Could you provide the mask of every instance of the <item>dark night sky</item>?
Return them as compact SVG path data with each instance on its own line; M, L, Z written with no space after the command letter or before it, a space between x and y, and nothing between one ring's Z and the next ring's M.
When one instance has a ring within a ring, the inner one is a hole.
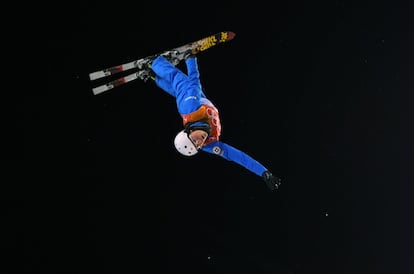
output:
M153 1L149 4L113 1L109 4L87 1L75 1L50 7L48 26L53 27L46 38L47 88L26 94L16 107L17 115L16 126L23 134L23 158L18 159L18 173L4 192L8 206L3 209L6 231L3 244L10 267L2 273L155 273L265 274L270 273L298 274L307 273L329 274L414 273L414 222L412 213L414 133L412 123L414 56L412 5L401 1L338 1L289 1L215 4L210 1L200 5L189 1ZM198 58L202 84L207 95L219 109L223 126L222 140L250 154L284 180L278 192L270 192L260 178L237 165L212 155L200 154L192 159L183 159L174 149L172 142L181 125L174 99L150 83L135 81L101 95L93 96L88 73L127 62L196 40L223 30L236 32L235 40L201 53Z

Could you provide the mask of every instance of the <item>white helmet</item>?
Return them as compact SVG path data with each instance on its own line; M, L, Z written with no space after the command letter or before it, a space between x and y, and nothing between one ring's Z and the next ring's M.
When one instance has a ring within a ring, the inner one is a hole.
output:
M195 146L189 138L187 133L183 130L182 129L176 136L174 140L174 145L178 152L185 156L192 156L198 153L198 151Z

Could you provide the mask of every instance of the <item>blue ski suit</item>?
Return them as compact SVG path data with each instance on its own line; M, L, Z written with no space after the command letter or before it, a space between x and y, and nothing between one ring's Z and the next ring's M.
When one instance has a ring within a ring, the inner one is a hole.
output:
M185 60L187 71L187 75L182 71L169 62L164 56L158 56L152 63L151 67L155 75L155 81L156 85L166 92L175 97L178 111L183 119L184 126L189 122L197 122L197 118L201 117L196 113L205 108L207 109L202 113L212 113L209 116L209 123L212 129L211 133L201 149L203 151L220 156L228 161L232 161L242 166L257 175L262 177L266 181L264 174L271 174L266 167L245 153L234 147L220 141L221 126L217 108L213 104L205 95L202 89L196 56L191 56ZM276 189L280 182L276 181Z

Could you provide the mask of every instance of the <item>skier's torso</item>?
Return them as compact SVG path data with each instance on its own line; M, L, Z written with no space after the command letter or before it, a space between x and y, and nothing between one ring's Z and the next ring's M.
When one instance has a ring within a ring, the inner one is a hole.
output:
M207 121L211 128L211 132L208 138L205 143L205 145L213 142L218 141L221 133L221 126L218 109L211 103L211 101L204 97L200 99L201 105L199 109L195 111L188 114L182 114L183 124L184 126L189 123L198 121L203 120Z

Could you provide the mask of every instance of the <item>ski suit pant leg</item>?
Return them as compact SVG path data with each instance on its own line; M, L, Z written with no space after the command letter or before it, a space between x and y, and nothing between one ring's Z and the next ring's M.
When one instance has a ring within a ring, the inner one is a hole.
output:
M152 62L152 69L156 75L155 80L157 86L176 98L177 109L180 114L188 114L197 110L201 106L200 99L205 97L201 87L196 59L194 58L190 58L185 61L186 62L188 75L187 75L179 69L166 60L163 56L159 56Z

